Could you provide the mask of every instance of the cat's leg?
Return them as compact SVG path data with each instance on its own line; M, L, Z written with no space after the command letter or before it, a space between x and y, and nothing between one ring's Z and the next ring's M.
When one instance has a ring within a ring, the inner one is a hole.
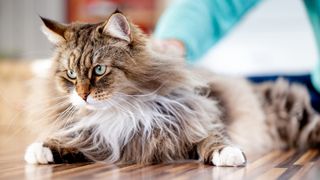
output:
M47 164L52 163L54 162L53 155L52 151L47 147L43 146L43 142L37 142L33 143L27 147L24 157L25 161L30 164Z
M81 152L74 148L66 148L61 145L58 141L53 140L49 140L45 142L36 142L29 145L25 153L25 154L24 158L27 163L32 164L41 164L62 163L69 163L82 162L86 162L90 161L89 159L84 156Z
M246 159L245 155L240 148L237 147L232 145L231 144L227 137L222 134L215 134L208 137L198 144L198 151L200 158L203 162L212 164L216 166L244 166L246 163Z

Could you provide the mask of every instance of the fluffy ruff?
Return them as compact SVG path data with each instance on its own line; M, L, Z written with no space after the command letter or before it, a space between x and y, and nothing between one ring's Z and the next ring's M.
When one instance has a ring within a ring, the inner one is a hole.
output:
M77 121L57 130L51 138L59 140L65 148L77 148L88 157L93 160L111 162L133 162L148 163L169 161L189 158L189 152L194 150L194 144L198 143L208 137L211 132L224 129L223 128L219 118L220 111L217 107L216 102L189 90L182 89L178 89L165 96L159 95L156 93L152 93L141 95L135 95L117 94L110 99L104 102L106 108L99 110L91 110L83 115L74 114Z

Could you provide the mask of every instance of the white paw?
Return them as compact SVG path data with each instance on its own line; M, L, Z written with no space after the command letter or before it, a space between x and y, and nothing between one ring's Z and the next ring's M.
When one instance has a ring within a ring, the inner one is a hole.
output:
M244 154L239 148L230 146L226 146L228 147L224 147L221 151L217 150L213 152L212 163L217 166L241 166L245 165L246 161L245 155Z
M26 150L24 158L27 163L32 164L48 164L49 162L53 162L53 155L51 151L48 147L43 147L43 143L42 143L36 142L38 143L32 143L32 144L28 146L27 150Z

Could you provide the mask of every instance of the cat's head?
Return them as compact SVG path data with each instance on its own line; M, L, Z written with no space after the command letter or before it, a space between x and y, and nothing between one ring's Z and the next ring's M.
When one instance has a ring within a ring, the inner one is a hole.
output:
M55 54L52 67L53 72L52 76L55 82L52 88L64 96L68 96L74 106L105 107L108 101L112 98L121 95L129 95L138 94L146 90L151 92L161 87L166 79L179 79L170 70L174 66L169 66L158 61L153 61L146 44L146 39L142 31L130 22L125 15L116 10L105 22L94 24L78 23L74 23L66 25L48 19L42 18L44 23L43 30L50 41L56 45Z

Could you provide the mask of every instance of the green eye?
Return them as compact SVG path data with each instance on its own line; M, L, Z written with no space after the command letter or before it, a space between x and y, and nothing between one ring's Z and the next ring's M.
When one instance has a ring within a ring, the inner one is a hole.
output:
M77 75L73 70L68 70L67 72L67 76L71 79L75 79Z
M98 65L94 68L94 72L97 76L98 74L99 76L104 74L106 71L106 66L104 65Z

